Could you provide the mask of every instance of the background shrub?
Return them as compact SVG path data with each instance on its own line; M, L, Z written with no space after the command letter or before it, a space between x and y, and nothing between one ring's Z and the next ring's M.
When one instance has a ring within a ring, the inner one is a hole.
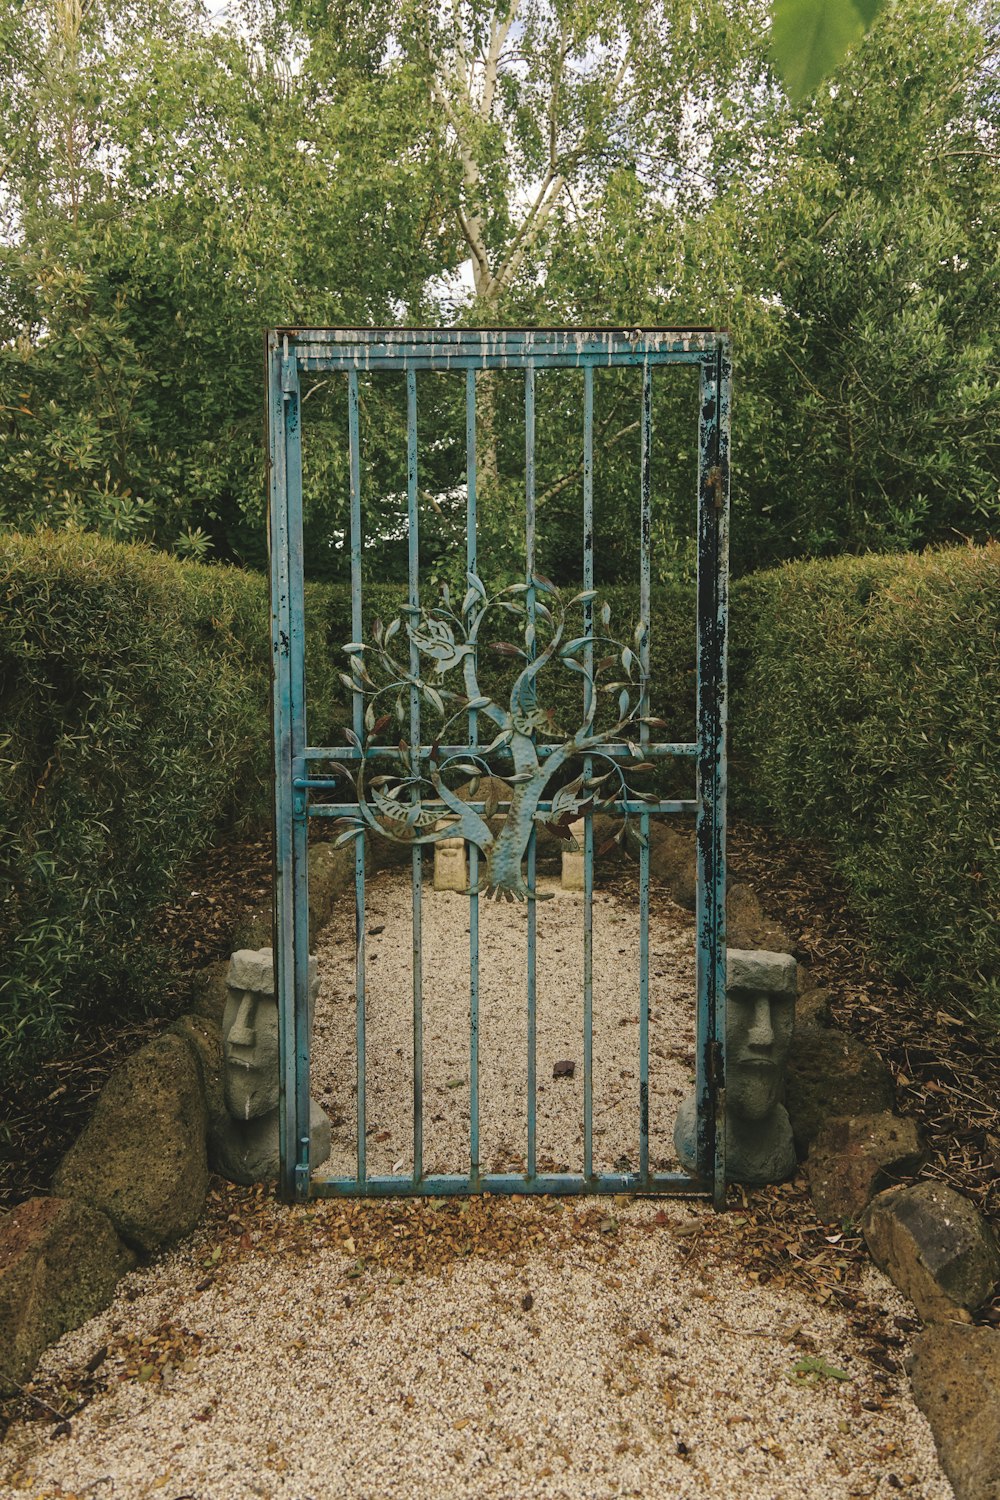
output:
M226 830L267 824L270 774L270 678L267 580L259 574L189 563L78 532L0 537L0 1071L66 1044L78 1023L156 1008L163 998L145 928L192 856ZM945 1005L951 995L1000 1017L998 954L1000 783L997 776L999 546L794 564L736 581L732 602L732 784L734 805L828 848L845 877L886 961ZM311 741L339 745L351 706L339 678L351 617L349 588L330 584L307 587L307 663ZM663 738L694 738L694 591L678 585L655 591L652 647L653 710L667 721ZM580 680L551 670L540 696L568 733L580 720ZM612 632L628 639L637 616L637 590L619 585L600 592L612 604ZM373 584L366 592L365 634L376 614L389 621L404 600L399 586ZM483 687L504 702L510 664L486 656L482 668ZM687 762L660 783L689 795L692 769Z
M1000 545L869 556L796 563L734 580L731 589L730 685L731 805L828 849L866 919L884 962L944 1004L950 995L1000 1018L1000 768L997 747L1000 736ZM664 739L695 738L695 609L693 588L678 583L654 590L651 660L653 710L667 722ZM580 684L571 673L548 672L539 696L569 731L578 723ZM350 589L330 584L321 601L333 654L350 636ZM612 631L627 638L638 616L638 589L618 584L599 591L612 605ZM405 597L396 585L366 588L365 631L375 616L390 620ZM659 778L663 791L692 795L691 765L681 762ZM504 663L485 656L480 673L484 688L504 700ZM346 718L347 698L341 689L340 714Z
M830 848L886 960L946 1009L950 995L1000 1017L1000 780L997 749L1000 724L1000 545L909 555L872 556L795 564L740 580L734 594L734 781L740 801L793 834L812 838Z
M20 1064L67 1040L77 1019L155 1006L159 998L142 930L152 910L167 897L182 866L223 827L259 824L268 816L270 768L268 585L263 577L228 568L207 568L78 532L0 535L0 1029L0 1068L16 1056ZM314 719L329 711L329 674L313 669Z

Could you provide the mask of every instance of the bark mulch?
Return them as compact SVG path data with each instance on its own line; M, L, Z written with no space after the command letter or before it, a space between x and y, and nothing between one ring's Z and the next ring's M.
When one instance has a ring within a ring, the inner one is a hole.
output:
M834 1022L869 1045L886 1063L896 1084L898 1113L915 1118L924 1132L929 1156L920 1176L938 1178L967 1196L1000 1229L1000 1042L996 1031L945 992L932 1001L902 981L893 981L875 959L864 921L851 909L848 894L827 861L814 847L741 820L732 820L728 834L731 859L755 890L768 913L798 939L797 957L808 966L818 983L829 991ZM1000 1325L1000 1289L980 1320Z

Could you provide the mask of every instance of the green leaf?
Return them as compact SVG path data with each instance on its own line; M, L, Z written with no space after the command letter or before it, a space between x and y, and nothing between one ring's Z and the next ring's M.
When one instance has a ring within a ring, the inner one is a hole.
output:
M786 1372L786 1377L792 1384L810 1383L830 1379L844 1382L853 1379L848 1373L829 1363L820 1356L803 1356L796 1362L791 1371Z
M858 42L869 28L884 0L773 0L770 52L790 99L797 102L809 97L824 79L838 68L850 48Z

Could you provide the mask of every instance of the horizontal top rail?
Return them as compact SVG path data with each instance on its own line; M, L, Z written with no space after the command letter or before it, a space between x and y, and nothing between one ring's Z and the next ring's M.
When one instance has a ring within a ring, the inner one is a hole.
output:
M491 750L488 746L462 742L453 744L423 744L400 749L399 745L371 745L363 751L351 746L333 747L308 746L301 753L306 761L337 760L347 762L385 758L411 761L415 755L420 759L442 762L459 755L482 757L489 753L491 759L503 760L512 758L508 747ZM700 748L697 742L648 742L640 748L642 757L650 755L665 757L697 757ZM621 759L634 758L633 746L626 742L601 742L599 746L583 744L578 750L580 756L598 750L602 757ZM563 742L535 745L536 754L543 758L562 748Z
M540 329L425 329L297 328L277 328L270 336L276 342L287 340L299 366L304 370L361 369L518 369L538 360L548 367L618 366L640 364L699 363L728 346L728 334L723 330L650 328Z

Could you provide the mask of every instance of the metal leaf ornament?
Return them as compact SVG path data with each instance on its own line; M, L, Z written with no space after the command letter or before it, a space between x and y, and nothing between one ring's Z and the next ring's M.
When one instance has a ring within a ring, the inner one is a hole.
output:
M649 794L629 788L625 769L604 747L628 742L636 762L647 683L636 651L607 634L611 613L606 603L598 613L603 633L595 634L592 627L564 642L567 608L591 606L595 592L579 593L567 606L555 585L540 576L489 596L479 577L470 573L461 615L454 610L447 594L430 610L409 606L386 628L376 621L371 642L349 642L350 672L343 681L366 699L364 744L349 730L344 734L366 754L354 779L359 817L342 820L341 842L366 831L409 846L460 837L476 845L485 861L478 893L520 902L535 898L524 877L524 863L533 827L543 823L570 848L577 848L569 826L587 811L613 807L619 800L649 800ZM524 648L507 641L493 642L493 651L523 664L503 705L480 689L477 658L485 621L503 610L523 624ZM558 734L552 711L538 703L546 673L559 669L576 671L590 685L581 724L570 737ZM429 749L422 755L402 737L397 748L409 774L379 769L376 752L389 722L408 723L407 704L415 699L436 721L433 737L422 732ZM443 756L452 728L474 711L481 740L484 719L494 731L488 743ZM599 732L594 728L602 693L616 705L615 721ZM603 762L602 773L559 778L582 757ZM507 787L506 814L498 831L490 823L498 809L496 782ZM397 653L397 643L414 648L419 672ZM490 792L478 805L472 801L484 776L493 778ZM624 808L617 840L624 838L630 816ZM648 626L640 621L632 639L640 643ZM604 680L614 670L619 680Z

